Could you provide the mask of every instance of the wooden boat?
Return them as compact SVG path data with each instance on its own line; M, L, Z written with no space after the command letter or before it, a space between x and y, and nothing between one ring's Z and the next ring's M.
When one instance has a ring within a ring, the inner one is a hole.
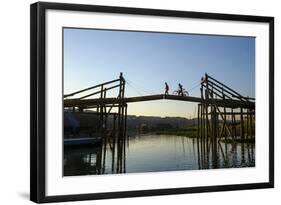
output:
M72 138L64 139L64 146L70 147L73 146L81 146L94 145L100 142L101 140L97 138L91 138L87 137L89 138Z

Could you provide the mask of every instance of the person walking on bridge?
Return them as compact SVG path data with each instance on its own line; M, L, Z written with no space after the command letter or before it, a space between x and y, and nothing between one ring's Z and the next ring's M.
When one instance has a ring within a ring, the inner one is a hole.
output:
M165 83L165 95L169 95L169 87L166 81Z
M179 82L178 86L179 86L178 94L179 96L183 96L183 87Z

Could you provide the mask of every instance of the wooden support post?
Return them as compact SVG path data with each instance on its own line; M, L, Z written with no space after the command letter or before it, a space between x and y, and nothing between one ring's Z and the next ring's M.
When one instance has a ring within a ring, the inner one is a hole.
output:
M102 156L102 148L100 147L97 148L96 164L96 172L97 174L101 174L101 170Z
M126 134L127 128L127 109L128 105L126 103L125 110L125 123L124 128Z
M205 118L204 120L205 116L205 102L201 104L201 137L200 141L201 155L201 164L203 168L205 164L205 149L204 145L205 135ZM202 84L201 87L201 98L203 102L205 100L204 96L204 92Z
M204 130L203 125L203 103L201 106L201 115L200 122L201 120L200 125L201 123L200 129L201 133L200 142L200 150L201 160L201 164L204 168L203 159L203 128Z
M226 131L227 131L225 127L226 125L227 127L227 118L226 111L226 107L224 107L224 120L225 118L224 122L222 130L223 128L223 132L222 132L225 138L226 139L227 139L227 135Z
M233 141L235 135L234 132L234 125L235 127L234 123L234 119L233 108L231 108L231 137Z
M121 173L123 172L124 164L123 165L124 151L124 106L122 103L121 112L121 129L120 144L120 154L121 158L120 159L121 169Z
M197 122L198 123L197 126L197 151L198 165L198 169L201 169L201 165L200 160L201 162L200 149L200 141L201 135L200 136L201 131L200 133L201 126L200 128L200 123L201 119L200 121L201 108L201 104L198 104L198 108L197 112L198 116L196 117L198 117Z
M249 120L250 122L249 115L249 109L247 109L247 113L246 122L246 139L250 138L249 137Z
M253 118L252 110L250 110L250 137L252 140L254 135L253 134L253 130L252 127L253 129L253 125L252 116Z
M206 105L204 102L202 109L203 111L203 121L202 119L203 125L203 130L202 145L202 149L203 147L202 151L204 163L205 166L206 163L206 157L205 159L206 151L206 133L207 135L206 130L206 117L207 113L205 113L206 107L205 109Z
M213 143L213 155L212 153L213 159L213 168L217 168L217 160L218 162L217 158L218 156L217 149L217 144L218 128L218 119L217 119L218 117L215 105L214 107L213 112L213 128L214 132Z
M199 125L200 121L200 104L198 104L197 107L197 139L199 139L200 133L199 128L200 130L200 123Z
M102 138L104 137L102 136L103 134L103 114L104 116L103 111L104 111L103 109L103 105L100 105L99 108L99 119L100 117L99 124L99 132ZM101 86L100 98L103 98L103 86Z
M115 162L115 154L116 138L116 114L114 114L113 117L113 125L112 138L113 142L112 145L113 143L112 150L112 172L114 172Z
M102 114L101 112L102 118L102 129L103 145L103 164L102 169L104 173L105 170L106 156L107 144L108 140L107 129L107 113L106 106L104 106L100 109L102 109ZM104 98L106 98L106 88L104 88L101 93L101 97Z
M234 135L236 139L237 137L237 126L236 119L236 115L233 116L234 124Z
M208 140L209 133L209 129L208 125L209 123L208 114L208 108L209 104L208 106L209 97L209 93L208 91L209 87L208 83L208 79L206 79L206 83L205 98L206 102L205 106L206 120L206 132L207 142Z
M218 117L217 112L215 107L213 107L213 123L214 137L214 142L217 138L218 134L218 118L217 120Z
M240 118L240 135L241 139L244 139L244 127L243 112L243 108L240 108L241 113Z
M108 118L107 108L105 105L103 108L103 127L105 134L106 142L107 140L107 136L108 138L107 133L107 116ZM103 92L103 98L106 98L106 93L107 89L105 88Z
M125 154L126 145L125 147L126 143L125 136L126 135L125 130L125 110L127 105L123 103L122 106L122 139L121 143L122 155L122 162L121 160L122 166L122 172L126 171L125 170L125 158L126 152ZM124 99L125 93L125 81L122 75L122 73L120 74L122 90L121 98Z
M127 120L127 104L125 104L124 117L124 125L123 140L123 173L127 172L126 171L126 140L127 142L126 136Z
M117 165L116 167L117 173L120 173L120 146L121 130L121 105L119 102L118 107L118 121L117 126L118 124L117 128L118 130L117 139ZM122 94L121 79L120 81L119 93L118 97L121 98Z
M202 113L203 109L203 104L201 104L200 107L200 116L201 114L200 119L200 141L202 141L203 135L203 111ZM203 101L204 100L203 93L203 87L202 85L200 89L201 93L201 100Z

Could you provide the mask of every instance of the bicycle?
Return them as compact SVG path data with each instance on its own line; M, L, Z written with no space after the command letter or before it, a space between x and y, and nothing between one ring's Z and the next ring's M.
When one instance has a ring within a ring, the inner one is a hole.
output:
M189 96L188 90L187 92L184 88L182 91L182 94L180 90L177 90L173 92L173 95L184 96Z

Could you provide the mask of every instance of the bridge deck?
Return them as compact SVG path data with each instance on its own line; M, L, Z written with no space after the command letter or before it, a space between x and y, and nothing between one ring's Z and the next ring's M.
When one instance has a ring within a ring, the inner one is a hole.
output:
M129 103L138 102L149 101L160 100L164 99L171 100L183 101L199 103L204 103L205 101L198 97L187 96L165 95L162 94L158 95L141 96L135 97L129 97L121 99L117 98L106 98L84 99L65 99L64 102L64 107L86 107L98 105L109 105L123 103ZM214 103L218 105L216 106L234 108L238 107L247 108L255 108L255 103L253 102L243 102L235 100L230 100L214 99L212 102L211 100L207 103Z

